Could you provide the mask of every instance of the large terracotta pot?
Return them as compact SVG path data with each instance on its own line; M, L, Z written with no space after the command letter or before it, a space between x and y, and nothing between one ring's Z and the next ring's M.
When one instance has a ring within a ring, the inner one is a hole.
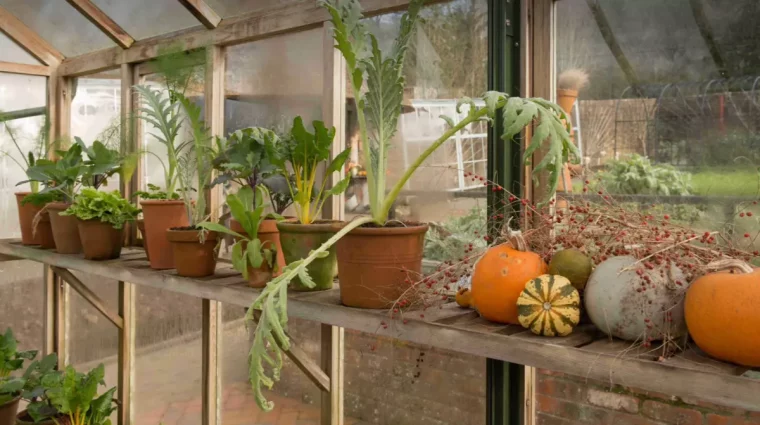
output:
M167 238L167 230L171 228L188 226L189 222L183 201L153 200L143 200L141 204L143 211L145 231L143 235L146 246L151 253L150 258L150 267L154 269L171 269L175 267L174 262L174 256L170 243Z
M59 214L68 208L71 204L60 202L48 203L46 208L49 214L52 228L53 237L55 241L55 247L58 253L65 254L77 254L82 252L82 244L78 228L78 221L76 217L72 216L63 216Z
M213 275L215 271L217 260L217 254L215 250L217 246L218 237L218 233L213 231L207 232L203 243L201 243L198 229L169 229L167 232L167 238L172 246L175 266L178 275L188 277L203 277Z
M141 237L146 256L147 259L150 260L150 257L147 244L146 241L144 220L140 219L139 219L135 221L138 230L139 230Z
M123 229L115 229L111 224L103 222L99 220L78 220L78 229L83 246L84 258L90 260L106 260L119 258L121 252L123 241Z
M266 261L263 261L260 267L256 268L249 266L248 269L248 286L255 288L264 288L268 282L272 279L273 275L272 269Z
M15 194L17 203L21 236L22 245L40 245L40 237L39 233L34 233L32 224L35 216L42 208L29 203L22 205L22 200L31 192L17 192Z
M0 425L14 425L16 422L16 417L18 409L19 403L21 397L19 396L14 399L4 404L0 404Z
M278 276L280 274L280 270L285 266L285 259L282 253L282 249L279 231L277 225L277 220L273 219L265 219L260 224L258 230L258 238L261 242L263 246L267 246L266 242L271 242L277 249L277 260L278 270L274 272L274 276ZM234 219L230 219L230 229L241 234L246 234L241 224L233 218Z
M300 223L295 219L278 222L279 237L285 262L290 263L307 257L311 251L318 248L335 234L335 222L327 220L321 221L306 225ZM337 265L336 248L334 244L329 250L328 257L317 259L307 266L307 272L316 284L314 288L306 287L297 276L291 283L291 289L298 291L314 291L331 289L337 273Z
M424 240L428 225L415 223L404 227L361 227L353 230L336 242L341 301L345 306L373 309L388 308L403 295L407 296L412 303L413 291L406 292L410 287L408 279L415 282L421 274ZM345 223L336 227L337 231Z

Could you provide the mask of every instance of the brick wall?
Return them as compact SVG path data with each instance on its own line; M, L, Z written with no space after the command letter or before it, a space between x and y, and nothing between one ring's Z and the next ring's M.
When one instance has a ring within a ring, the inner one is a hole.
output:
M569 425L592 424L641 425L760 425L760 412L748 412L707 403L694 399L684 399L670 395L618 386L611 387L602 382L544 370L537 372L538 379L536 393L537 425Z

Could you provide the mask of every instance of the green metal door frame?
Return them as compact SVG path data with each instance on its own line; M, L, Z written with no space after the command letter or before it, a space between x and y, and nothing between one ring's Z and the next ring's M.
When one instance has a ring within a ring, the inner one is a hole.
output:
M488 89L505 92L511 95L518 95L520 84L520 50L519 41L520 27L520 0L488 0ZM487 359L486 367L487 425L522 425L524 416L524 385L525 369L523 365L509 363L492 359ZM522 192L522 178L521 147L519 142L504 142L499 138L503 131L502 121L497 119L488 134L488 180L499 184L513 193L518 194ZM499 223L490 222L495 212L502 210L502 201L507 195L501 191L488 191L488 228L496 232ZM505 216L515 216L520 211L509 211Z

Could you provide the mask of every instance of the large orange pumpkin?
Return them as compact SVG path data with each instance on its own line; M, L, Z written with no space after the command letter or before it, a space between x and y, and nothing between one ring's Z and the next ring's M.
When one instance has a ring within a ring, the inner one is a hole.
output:
M511 234L510 243L495 246L487 250L483 257L476 263L472 276L472 304L483 317L488 320L502 323L519 324L517 306L517 301L527 282L537 277L547 273L547 265L538 254L528 251L525 241L519 232Z
M688 329L697 345L709 355L718 359L750 367L760 367L760 315L757 310L760 303L760 270L754 269L746 263L736 260L720 260L709 265L712 269L723 270L734 270L734 273L720 272L705 275L694 281L687 291L685 301L685 318Z

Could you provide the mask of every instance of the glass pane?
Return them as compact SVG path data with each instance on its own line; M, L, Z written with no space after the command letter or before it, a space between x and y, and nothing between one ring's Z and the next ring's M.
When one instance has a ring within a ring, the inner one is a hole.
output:
M121 81L117 71L114 77L108 78L108 74L102 78L77 78L76 83L76 93L72 101L71 110L71 134L81 138L88 146L97 140L103 143L110 148L119 150L120 144L120 134ZM115 175L100 189L110 191L119 189L119 176Z
M9 261L0 263L0 331L4 333L8 326L13 330L14 335L19 342L19 348L23 350L42 350L44 341L43 328L44 303L43 296L44 283L43 276L43 265L30 261Z
M323 36L321 28L297 33L284 35L227 48L226 96L225 113L225 132L229 133L241 128L253 126L271 126L289 125L296 115L301 115L307 123L315 119L322 119L323 56L322 44Z
M0 32L0 52L2 52L4 61L17 63L37 65L41 65L41 63L12 40L4 34Z
M266 10L275 7L288 5L297 2L297 0L259 0L255 1L245 0L206 0L209 6L223 18L228 18L248 13Z
M200 25L199 21L176 0L132 0L128 1L110 0L93 0L93 3L124 29L129 35L138 40L169 33L191 27Z
M222 423L227 425L244 424L258 425L271 424L318 424L320 416L320 390L286 357L280 380L275 385L272 391L265 391L265 396L276 404L274 410L267 413L260 411L251 392L248 376L248 354L252 341L252 334L246 327L243 318L245 310L239 307L224 305L225 326L223 339ZM320 323L297 319L290 319L288 323L290 335L310 358L318 362L320 354Z
M116 45L109 38L75 9L64 1L34 0L1 0L0 4L65 56L70 57Z

